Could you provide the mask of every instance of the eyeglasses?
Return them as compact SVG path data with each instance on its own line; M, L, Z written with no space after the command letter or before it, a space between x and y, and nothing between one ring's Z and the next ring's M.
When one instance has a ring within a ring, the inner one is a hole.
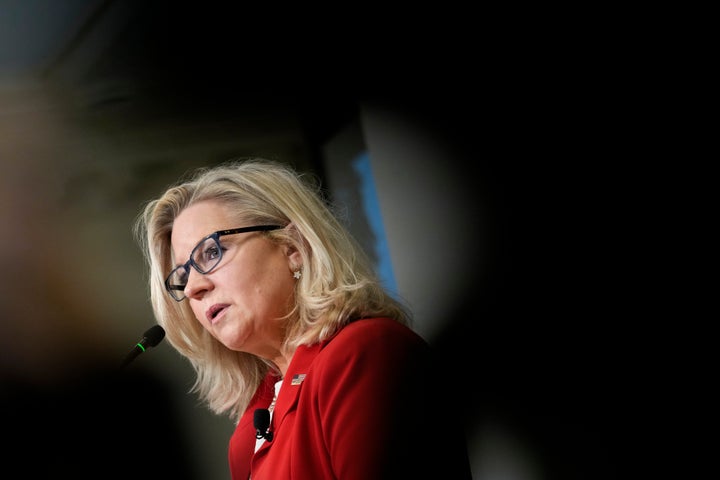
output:
M187 262L173 269L165 280L165 287L172 298L179 302L186 298L184 292L188 279L191 265L199 274L205 274L209 273L218 266L222 259L224 249L219 241L220 236L250 232L275 230L283 228L282 226L272 225L261 225L217 231L203 238L193 249Z

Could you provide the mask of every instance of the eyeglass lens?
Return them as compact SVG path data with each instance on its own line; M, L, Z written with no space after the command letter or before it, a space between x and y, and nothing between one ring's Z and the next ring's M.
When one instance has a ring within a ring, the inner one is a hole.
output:
M200 273L204 274L209 272L218 265L222 257L222 250L214 236L204 240L194 248L191 257L191 263ZM180 266L173 270L168 278L168 286L172 288L171 293L176 299L184 297L183 291L187 283L189 273L190 265L185 266Z

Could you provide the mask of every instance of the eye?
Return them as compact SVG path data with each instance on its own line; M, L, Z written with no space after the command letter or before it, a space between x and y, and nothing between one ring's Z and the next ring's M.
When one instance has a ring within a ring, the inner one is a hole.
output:
M221 253L220 248L216 243L207 247L202 253L201 260L205 263L210 262L220 257Z

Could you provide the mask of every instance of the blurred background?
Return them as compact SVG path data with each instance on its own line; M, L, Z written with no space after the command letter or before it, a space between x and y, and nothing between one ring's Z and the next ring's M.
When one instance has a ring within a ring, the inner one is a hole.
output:
M616 229L599 228L625 185L605 189L610 164L594 162L608 146L595 143L572 102L560 104L543 81L551 61L510 33L488 36L482 23L462 9L397 10L353 3L332 11L283 6L263 12L229 2L186 3L130 0L0 0L0 255L2 262L0 335L4 414L15 427L7 431L6 459L38 477L64 470L82 478L122 478L141 470L150 478L227 479L227 441L233 429L228 419L215 417L187 393L193 380L190 366L164 342L140 357L121 375L114 369L154 321L148 299L143 259L130 230L143 205L188 170L238 157L262 156L284 161L320 177L351 230L371 253L388 288L409 302L416 315L416 329L444 354L448 375L429 384L448 391L448 410L465 426L476 480L614 479L638 450L629 448L640 436L639 365L630 361L634 334L642 328L617 315L616 306L634 294L627 279L613 271Z

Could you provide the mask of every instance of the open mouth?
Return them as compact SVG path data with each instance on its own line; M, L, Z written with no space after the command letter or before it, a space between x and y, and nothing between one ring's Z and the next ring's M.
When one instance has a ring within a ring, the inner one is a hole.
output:
M206 317L207 317L209 321L213 322L220 314L222 312L226 309L227 305L221 305L217 304L210 307L206 313Z

